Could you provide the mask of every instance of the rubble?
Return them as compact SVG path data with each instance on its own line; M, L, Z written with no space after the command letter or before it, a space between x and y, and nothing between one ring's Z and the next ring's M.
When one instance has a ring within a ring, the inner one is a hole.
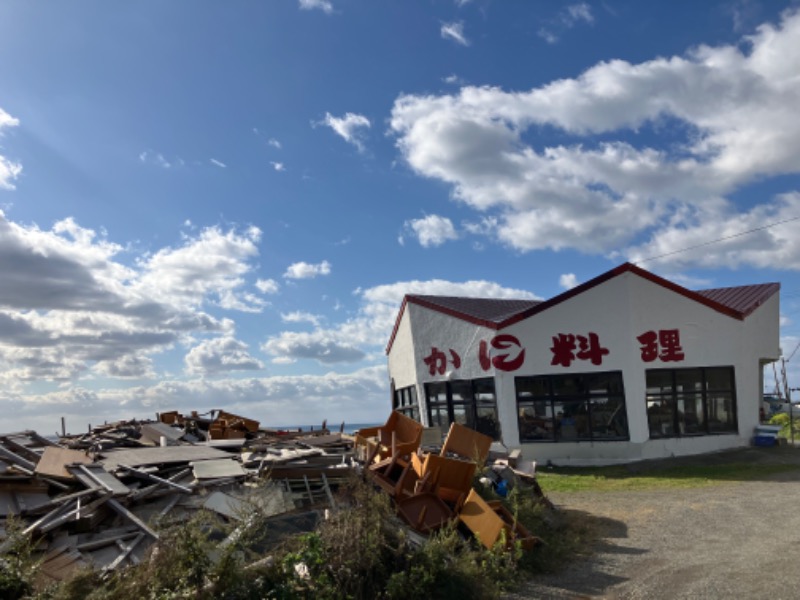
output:
M318 431L290 431L260 428L260 422L219 410L203 414L160 413L154 421L124 421L98 426L81 435L62 435L49 439L30 430L0 435L0 556L7 549L7 519L14 518L25 534L31 534L41 560L40 583L61 582L78 568L89 567L108 572L140 562L159 537L160 524L181 524L203 509L229 522L240 522L255 505L267 520L273 544L284 535L314 529L327 510L337 510L336 488L354 473L361 473L391 497L398 515L416 532L426 535L453 521L489 548L502 538L529 548L539 542L497 502L483 500L472 486L478 472L485 473L484 480L496 488L523 485L547 503L535 479L535 464L523 462L518 452L490 459L491 438L454 423L443 442L440 428L427 428L398 412L392 412L385 425L360 430L353 436L328 430L325 422Z
M122 421L90 428L87 433L46 438L32 431L0 434L0 556L5 551L7 520L12 517L20 523L23 533L32 535L41 558L39 584L64 581L75 569L88 566L108 572L142 560L150 546L159 539L158 524L187 522L197 511L208 510L229 521L240 520L253 501L266 518L276 518L275 533L312 529L321 518L320 511L335 506L334 491L347 474L354 472L352 440L340 432L332 433L325 427L309 432L259 429L259 422L221 410L185 416L175 411L160 414L155 421Z
M485 546L491 549L502 536L509 547L518 541L524 549L530 549L542 541L529 532L496 500L485 501L472 486L476 473L485 469L490 476L486 480L499 491L518 485L526 485L537 499L552 508L535 479L535 463L529 463L523 468L520 451L513 451L504 458L495 459L488 465L492 441L490 437L454 422L438 449L419 423L395 411L383 426L359 430L355 436L356 450L364 461L367 475L375 484L392 498L397 512L410 527L421 534L429 534L451 522L461 525ZM426 437L426 450L421 447L422 437Z

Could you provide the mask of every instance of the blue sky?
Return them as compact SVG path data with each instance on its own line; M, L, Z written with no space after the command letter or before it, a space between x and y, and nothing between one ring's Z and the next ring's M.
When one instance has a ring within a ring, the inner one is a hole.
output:
M426 0L304 0L38 3L11 0L0 4L0 398L5 430L29 427L50 432L64 415L71 430L105 420L152 416L157 410L227 408L273 424L382 421L390 405L384 348L404 293L548 298L628 260L693 289L778 281L782 282L782 346L788 359L800 342L800 118L800 7L797 2L709 2ZM800 385L800 358L791 357L790 384Z

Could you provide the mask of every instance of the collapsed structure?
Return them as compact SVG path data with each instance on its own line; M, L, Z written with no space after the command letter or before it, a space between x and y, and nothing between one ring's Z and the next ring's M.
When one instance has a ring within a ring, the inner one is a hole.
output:
M547 301L408 295L404 298L387 349L393 408L425 425L446 428L455 423L467 425L539 462L550 461L560 464L602 464L707 452L748 445L758 424L763 389L762 366L779 358L779 283L772 283L693 291L627 263Z
M489 548L500 539L530 547L537 542L498 502L486 501L471 488L477 471L487 463L491 438L455 424L443 444L440 428L425 429L418 423L395 411L384 426L360 430L355 437L327 430L325 424L317 431L264 430L257 421L216 409L203 415L165 412L154 421L122 421L97 427L81 435L66 435L51 440L32 431L0 434L0 562L13 545L12 519L23 535L30 535L40 562L37 585L44 586L69 579L76 569L88 567L108 572L144 561L150 548L159 540L161 528L183 524L199 511L209 511L232 525L245 524L256 509L263 518L273 545L290 535L315 529L327 510L338 510L336 488L353 475L366 473L374 483L391 495L400 516L417 532L425 535L456 519ZM526 472L501 461L489 473L491 480L514 486L524 481L541 495L531 468Z

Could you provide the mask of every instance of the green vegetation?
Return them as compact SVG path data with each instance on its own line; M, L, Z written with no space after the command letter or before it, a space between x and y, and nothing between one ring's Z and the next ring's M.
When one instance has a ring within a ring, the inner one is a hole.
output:
M744 481L779 473L798 470L798 465L782 464L767 465L744 463L693 465L669 467L637 472L626 466L619 466L588 468L568 468L542 469L536 476L545 492L580 492L584 491L603 492L636 490L689 488L719 484L728 481Z
M790 418L788 414L782 414L784 413L773 416L768 423L771 425L781 426L781 429L778 435L785 439L792 439L792 430L790 427ZM800 413L792 419L792 427L794 431L794 436L795 440L800 440Z
M285 600L310 598L326 600L353 599L409 600L418 598L471 600L496 598L516 585L520 577L555 570L589 547L594 535L590 517L577 518L567 511L553 511L544 507L528 488L516 487L505 501L507 508L544 543L525 553L517 545L507 549L502 541L489 551L451 524L420 544L397 519L386 495L356 478L340 492L339 504L344 507L322 522L315 531L291 539L268 551L269 522L259 514L258 502L252 502L244 519L228 525L214 515L202 513L190 522L163 529L149 557L140 564L108 574L91 570L79 571L68 582L35 591L35 566L29 551L31 540L16 529L11 537L17 550L4 561L1 598L43 600L110 600L120 598L140 598L148 600L209 599L244 600L270 598ZM496 499L492 492L483 492Z

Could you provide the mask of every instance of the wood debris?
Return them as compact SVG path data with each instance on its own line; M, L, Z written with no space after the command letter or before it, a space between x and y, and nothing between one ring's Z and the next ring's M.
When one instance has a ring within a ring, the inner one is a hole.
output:
M9 546L7 518L20 522L23 533L32 535L42 565L39 584L44 585L66 579L75 569L89 566L106 572L140 562L159 537L158 530L162 523L183 523L199 510L206 510L227 521L237 522L255 510L270 520L269 532L276 537L283 531L313 527L319 520L318 511L335 507L335 489L355 468L352 437L322 427L315 431L286 431L260 428L258 421L221 410L200 414L160 413L154 421L121 421L94 427L85 433L48 438L31 431L0 434L0 558Z

